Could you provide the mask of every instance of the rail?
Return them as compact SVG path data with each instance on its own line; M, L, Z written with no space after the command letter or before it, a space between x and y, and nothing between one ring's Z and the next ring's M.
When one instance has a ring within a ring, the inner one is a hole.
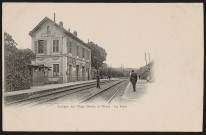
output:
M91 99L95 97L101 93L110 89L115 86L116 86L121 83L126 81L124 80L120 80L122 81L119 81L116 83L110 86L105 88L106 89L103 89L100 91L82 100L80 103L85 103L89 101ZM118 89L117 92L116 91L114 95L112 95L112 97L106 102L109 103L110 103L113 98L119 91Z
M85 90L86 89L91 88L96 86L96 82L90 82L88 83L80 84L72 86L67 88L63 88L51 90L49 91L45 91L41 93L35 94L34 93L27 98L25 100L24 98L22 99L10 102L6 102L5 105L8 106L13 105L17 105L22 103L25 104L23 103L29 104L34 102L32 101L37 102L34 104L41 104L49 101L54 100L56 99L67 95L70 94ZM104 80L106 81L102 81L101 84L108 83L106 82L111 82L111 80ZM44 98L46 99L41 99ZM67 92L69 93L66 93Z

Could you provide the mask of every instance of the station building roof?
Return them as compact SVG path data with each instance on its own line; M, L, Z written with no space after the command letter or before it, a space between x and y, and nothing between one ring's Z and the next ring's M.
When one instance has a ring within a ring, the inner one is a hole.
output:
M48 21L51 22L59 29L66 35L70 37L84 45L86 47L90 49L91 51L91 48L87 45L89 44L87 44L76 36L69 31L68 31L63 27L58 24L50 19L51 18L45 17L33 30L29 32L30 37L31 36L38 30L42 28L40 27L44 26L42 25Z

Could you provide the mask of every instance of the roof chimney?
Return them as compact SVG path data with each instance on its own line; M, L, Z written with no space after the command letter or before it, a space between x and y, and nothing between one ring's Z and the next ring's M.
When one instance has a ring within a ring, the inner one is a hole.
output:
M55 21L55 12L54 14L54 23Z
M73 33L76 37L77 35L77 31L74 31Z
M63 22L61 21L60 20L59 25L63 27Z
M70 32L70 29L68 29L68 32Z

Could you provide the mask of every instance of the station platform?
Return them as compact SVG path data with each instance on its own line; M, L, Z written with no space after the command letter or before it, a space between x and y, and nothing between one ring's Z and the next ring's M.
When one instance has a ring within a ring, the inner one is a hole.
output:
M72 82L60 84L50 84L42 86L34 86L29 89L15 91L9 92L4 92L4 96L6 97L8 96L12 96L24 94L28 94L40 91L43 91L53 89L63 88L65 87L74 86L79 84L83 84L92 82L96 82L96 80L91 80L87 81L82 81ZM100 82L105 80L109 80L107 79L101 79ZM116 80L116 78L112 78L111 80Z
M137 100L146 92L147 88L147 84L151 83L146 81L147 80L138 80L136 86L136 92L134 92L133 87L131 82L129 82L122 96L123 99L130 100Z

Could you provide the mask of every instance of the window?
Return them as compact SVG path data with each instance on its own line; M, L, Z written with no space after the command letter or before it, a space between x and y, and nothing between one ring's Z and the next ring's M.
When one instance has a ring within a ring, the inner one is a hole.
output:
M88 60L90 60L90 52L88 50L87 58L88 56Z
M86 59L88 59L88 54L89 56L87 49L86 51Z
M88 59L88 51L86 50L85 54L86 52L86 59Z
M79 46L77 44L77 56L79 56Z
M53 52L59 52L59 40L53 40Z
M53 76L59 76L59 64L53 64Z
M49 30L49 26L47 26L47 32Z
M73 52L72 51L72 44L70 42L69 47L69 53Z
M87 50L84 49L84 58L87 59Z
M38 53L43 53L44 51L44 40L38 40Z
M67 50L68 48L67 52L70 53L72 52L72 46L70 41L67 41Z
M82 58L85 58L85 51L83 47L82 50Z

